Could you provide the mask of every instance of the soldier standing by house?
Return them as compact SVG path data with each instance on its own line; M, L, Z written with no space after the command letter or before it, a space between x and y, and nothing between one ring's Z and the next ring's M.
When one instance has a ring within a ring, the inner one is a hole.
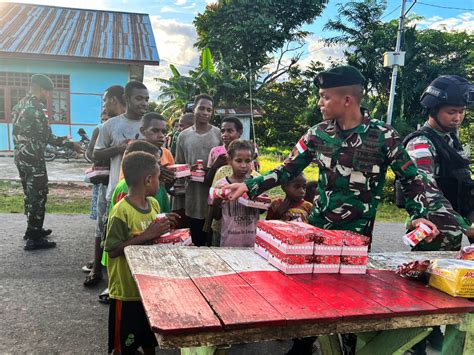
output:
M12 133L14 145L15 163L18 169L24 193L25 214L27 215L27 229L24 237L26 241L25 250L30 250L55 247L56 243L45 239L52 231L43 227L48 190L48 178L44 156L44 152L47 144L60 145L64 143L67 137L57 137L52 134L45 105L53 88L53 83L49 77L39 74L32 75L30 93L13 107Z

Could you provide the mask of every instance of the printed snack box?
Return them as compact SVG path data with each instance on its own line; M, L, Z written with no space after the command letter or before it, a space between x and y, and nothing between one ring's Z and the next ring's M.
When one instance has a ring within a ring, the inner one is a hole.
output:
M189 165L187 164L176 164L172 165L168 165L167 168L168 169L172 171L173 171L175 179L176 178L181 178L186 177L191 175L191 171Z
M280 252L293 255L297 254L306 255L313 255L314 244L313 240L314 236L313 232L297 228L287 222L279 221L264 221L262 220L257 222L257 236L264 240L264 241L280 251Z
M402 237L403 242L407 245L414 247L428 236L430 235L432 231L431 230L428 226L422 223L420 223L418 227L413 230Z
M340 259L341 259L340 272L342 274L365 274L367 269L368 257L366 256L347 256L342 255Z
M190 179L191 181L200 182L204 182L204 179L206 174L204 170L204 164L203 160L197 160L196 164L191 169L191 175Z
M474 298L474 261L467 260L447 259L434 259L426 271L430 274L429 285L456 297Z
M341 254L344 255L360 256L364 256L368 254L368 247L370 243L370 238L351 231L337 231L341 233L343 242L342 250Z
M269 252L268 250L269 244L263 240L263 239L258 236L256 236L255 244L254 246L254 250L257 254L261 256L266 260L268 260L269 256Z
M246 194L245 194L238 198L238 202L243 205L247 207L259 209L266 210L270 207L271 201L271 200L268 196L262 195L258 196L253 199L249 199L248 195Z
M268 260L270 264L276 267L280 270L287 274L296 274L313 273L313 268L312 255L289 255L284 253L272 247L269 251L269 256Z
M191 245L192 243L190 232L189 228L185 228L183 229L177 229L163 235L153 241L154 244L166 244L187 245Z
M340 265L340 260L341 260L339 255L313 255L313 262L314 264L313 269L313 273L339 273Z
M340 256L342 252L343 244L343 240L341 235L337 231L329 230L323 230L323 233L319 235L315 238L315 244L314 255L335 255Z

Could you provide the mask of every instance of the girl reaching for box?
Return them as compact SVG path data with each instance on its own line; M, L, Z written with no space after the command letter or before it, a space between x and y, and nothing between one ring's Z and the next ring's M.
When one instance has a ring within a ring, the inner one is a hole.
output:
M256 233L256 224L259 219L259 210L254 208L247 207L236 201L223 200L217 196L213 202L213 216L214 220L221 220L220 235L220 246L245 247L250 247L254 245ZM218 188L225 185L238 182L243 182L246 178L259 175L251 169L254 155L254 149L253 144L247 141L235 140L229 146L227 152L228 158L228 162L232 169L232 175L223 178L215 182L214 187Z

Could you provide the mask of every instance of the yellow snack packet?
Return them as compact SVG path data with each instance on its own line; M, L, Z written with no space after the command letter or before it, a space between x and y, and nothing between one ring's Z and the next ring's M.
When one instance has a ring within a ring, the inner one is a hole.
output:
M429 285L456 297L474 298L474 261L449 259L434 259L431 263L427 271L430 275L429 281Z

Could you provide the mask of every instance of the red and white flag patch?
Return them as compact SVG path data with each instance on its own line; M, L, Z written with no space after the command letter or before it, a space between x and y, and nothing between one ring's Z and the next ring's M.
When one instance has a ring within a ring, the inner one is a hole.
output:
M308 149L305 143L303 138L301 139L300 139L296 145L296 147L299 153L301 154L308 150Z

